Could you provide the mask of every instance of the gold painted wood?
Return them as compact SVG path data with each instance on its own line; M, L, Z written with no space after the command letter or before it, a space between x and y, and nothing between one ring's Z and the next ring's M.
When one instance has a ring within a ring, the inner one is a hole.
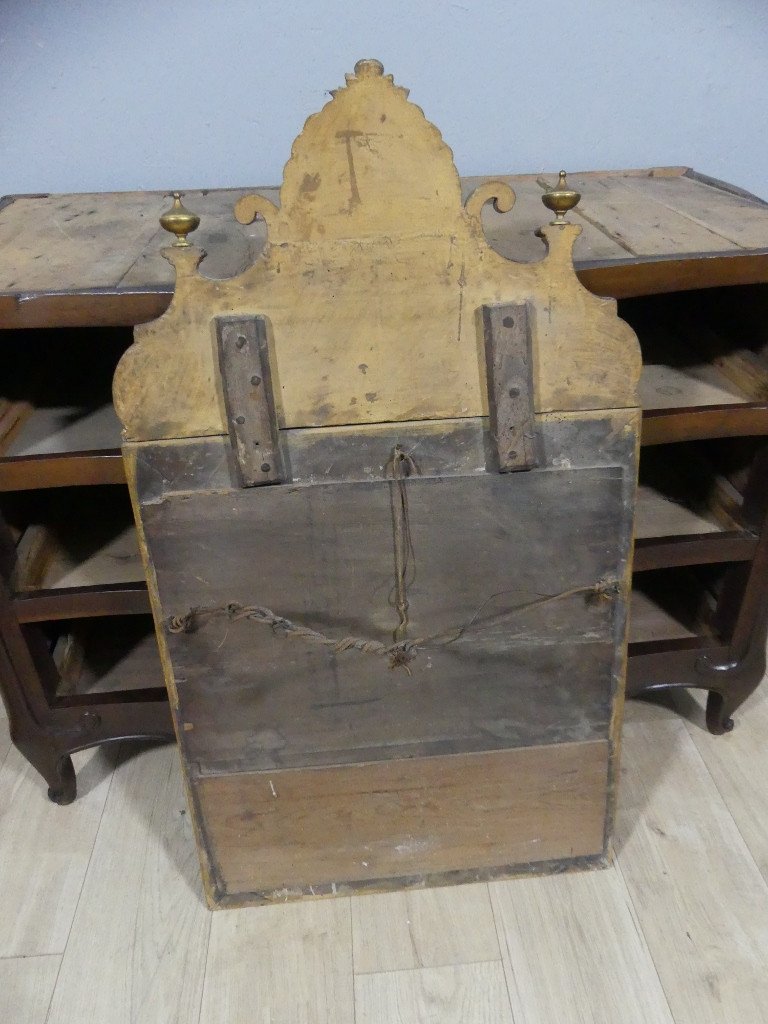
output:
M533 328L535 411L546 412L635 406L640 357L634 334L615 316L615 302L592 295L580 285L573 270L572 248L581 228L568 222L542 227L541 260L522 264L502 257L487 245L480 212L491 199L499 212L512 209L515 195L509 184L485 182L462 205L460 181L450 151L438 132L376 61L361 61L323 110L308 120L286 165L279 206L261 194L239 198L234 213L243 225L261 217L268 227L267 247L254 263L235 278L211 281L197 269L205 253L194 245L163 250L177 272L173 304L160 319L136 328L136 341L120 362L114 382L115 405L128 441L227 434L226 416L216 359L213 316L250 313L267 316L272 328L271 354L280 427L299 427L485 415L487 411L483 349L478 310L485 303L532 301L539 311Z

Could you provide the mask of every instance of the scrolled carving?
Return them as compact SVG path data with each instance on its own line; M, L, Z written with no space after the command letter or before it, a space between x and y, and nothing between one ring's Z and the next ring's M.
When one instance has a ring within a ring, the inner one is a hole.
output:
M466 213L479 225L481 221L481 215L482 209L486 203L492 201L495 209L498 213L506 213L512 211L516 198L514 191L507 183L500 181L488 181L477 187L468 197L464 205Z

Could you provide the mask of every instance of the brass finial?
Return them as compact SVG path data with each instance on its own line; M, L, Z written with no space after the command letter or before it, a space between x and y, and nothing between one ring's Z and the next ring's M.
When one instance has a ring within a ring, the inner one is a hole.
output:
M200 221L200 217L190 211L183 206L180 192L172 192L173 203L170 209L161 215L160 223L163 228L176 236L176 240L172 245L180 247L190 246L187 235L198 228Z
M555 219L552 223L556 225L562 225L566 223L565 214L576 206L581 198L580 193L568 187L566 172L561 169L557 185L554 189L547 189L542 196L542 201L549 210L555 213Z

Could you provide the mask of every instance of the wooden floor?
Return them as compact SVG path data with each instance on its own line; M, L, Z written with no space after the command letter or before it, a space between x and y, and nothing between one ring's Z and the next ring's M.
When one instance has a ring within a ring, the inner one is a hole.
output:
M714 738L703 731L699 704L683 695L687 721L665 708L637 703L629 707L625 736L616 865L605 871L389 895L345 898L239 911L207 912L201 899L196 857L174 748L124 746L78 756L80 798L64 809L47 802L40 780L7 741L7 727L0 717L0 1006L2 1024L412 1024L759 1024L768 1018L768 686L752 699L732 735Z

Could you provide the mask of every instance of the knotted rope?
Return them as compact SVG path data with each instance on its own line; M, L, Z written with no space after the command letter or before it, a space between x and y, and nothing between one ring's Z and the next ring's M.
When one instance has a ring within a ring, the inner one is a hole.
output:
M491 595L467 622L457 628L416 638L398 640L390 644L351 635L335 638L276 614L268 608L255 605L243 605L233 602L224 605L192 607L182 615L169 617L165 624L168 632L174 634L192 633L198 629L202 620L217 616L226 616L232 623L244 619L270 626L275 634L297 638L309 643L323 646L338 654L351 650L374 656L388 658L391 668L404 667L410 674L409 664L416 656L419 649L444 647L457 641L471 629L486 628L528 610L580 595L593 600L609 600L620 592L619 580L601 580L596 583L572 588L550 595L543 595L507 609L480 622L479 617L490 602L511 592L505 591Z
M395 581L389 601L396 609L399 622L393 633L393 643L386 644L380 641L348 635L341 638L334 638L277 614L267 607L233 602L224 605L192 607L182 615L170 617L165 624L168 632L175 634L195 632L202 619L223 615L233 622L245 619L267 625L277 634L294 637L309 643L324 646L336 655L352 649L373 656L388 658L391 668L403 667L410 673L409 663L415 658L418 650L441 647L454 643L471 629L486 628L528 610L579 595L596 600L609 600L621 591L618 580L601 580L593 584L575 587L550 595L542 595L507 609L480 622L480 616L491 602L514 591L507 590L490 595L466 623L453 629L415 638L407 638L409 606L406 591L415 579L415 555L411 532L406 481L419 470L412 456L396 445L385 468L385 475L389 478L393 534Z

